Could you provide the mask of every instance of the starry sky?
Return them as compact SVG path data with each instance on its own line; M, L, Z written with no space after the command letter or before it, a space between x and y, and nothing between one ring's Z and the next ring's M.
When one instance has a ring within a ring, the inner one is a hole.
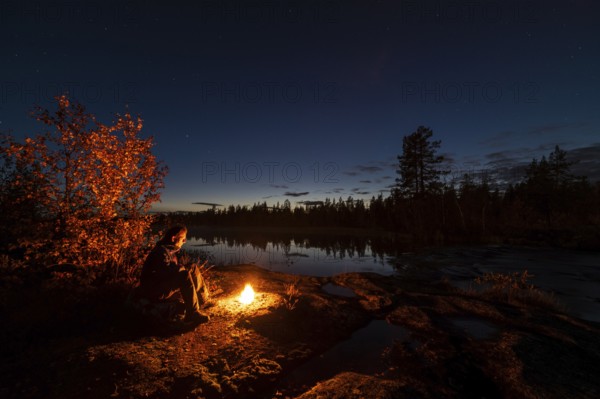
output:
M249 205L265 201L270 205L352 197L368 199L381 193L386 196L396 177L397 156L402 152L402 138L421 125L431 127L454 174L477 170L501 171L498 182L518 178L519 166L546 155L558 145L577 161L577 172L600 180L600 55L598 18L600 9L596 1L439 1L245 0L180 2L126 1L0 1L0 130L21 138L41 132L42 126L28 116L35 105L53 108L53 97L66 92L107 124L115 114L127 111L144 119L143 135L155 137L154 153L169 167L161 200L154 210L207 210L193 202Z

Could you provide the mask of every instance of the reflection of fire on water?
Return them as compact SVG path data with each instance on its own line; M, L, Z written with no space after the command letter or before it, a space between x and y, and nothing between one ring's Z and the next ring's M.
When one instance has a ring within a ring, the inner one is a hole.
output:
M248 283L240 295L238 299L239 302L245 305L250 304L254 300L255 294L255 293L251 285Z

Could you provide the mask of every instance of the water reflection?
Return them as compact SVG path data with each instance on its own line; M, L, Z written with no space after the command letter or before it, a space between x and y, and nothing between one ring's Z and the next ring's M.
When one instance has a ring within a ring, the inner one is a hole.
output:
M288 273L318 275L330 275L345 272L358 272L371 271L387 275L396 272L397 258L406 250L406 246L391 237L328 233L298 234L291 232L281 232L217 231L191 227L188 233L188 241L185 248L189 250L200 250L206 252L214 264L221 265L243 263L253 263L269 269Z

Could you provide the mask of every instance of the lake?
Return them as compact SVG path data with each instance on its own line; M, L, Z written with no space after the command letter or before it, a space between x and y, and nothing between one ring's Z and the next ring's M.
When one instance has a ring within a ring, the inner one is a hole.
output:
M374 254L368 246L363 253L352 251L347 248L323 248L308 246L305 241L297 242L293 240L286 244L270 242L263 246L249 243L207 242L201 239L190 239L183 248L203 251L210 255L211 259L215 265L244 264L255 264L269 270L301 275L328 276L348 272L374 272L386 275L393 274L397 271L393 262L388 256L379 256Z
M217 233L204 229L191 228L184 249L204 252L212 264L219 265L248 263L257 265L272 271L303 275L326 276L349 272L372 272L384 275L421 274L433 279L445 277L454 285L461 288L470 288L475 278L489 272L509 273L527 271L534 276L529 282L542 290L553 293L572 315L588 320L600 322L600 252L549 248L516 247L501 245L424 248L417 249L403 242L397 242L390 236L370 237L364 234L299 234L276 232L222 231Z

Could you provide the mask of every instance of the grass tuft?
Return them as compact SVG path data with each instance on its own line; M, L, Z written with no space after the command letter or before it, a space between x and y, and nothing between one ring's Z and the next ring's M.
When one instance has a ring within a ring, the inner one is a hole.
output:
M565 311L564 305L560 303L553 293L548 293L540 289L529 283L529 280L534 277L526 269L522 272L506 273L485 273L482 277L477 277L474 281L483 288L482 295L495 299L512 303L516 302L548 309L561 311Z
M298 286L298 282L300 281L296 278L293 282L284 284L284 292L283 301L284 307L290 311L294 310L298 303L301 296L301 292Z

